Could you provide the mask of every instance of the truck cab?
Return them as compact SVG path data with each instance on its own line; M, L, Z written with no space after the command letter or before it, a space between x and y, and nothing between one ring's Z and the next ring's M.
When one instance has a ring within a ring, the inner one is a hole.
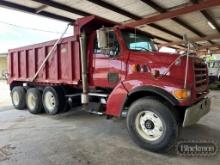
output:
M220 60L211 60L213 61L209 61L207 62L208 68L209 83L214 83L212 82L219 81L220 79Z
M109 96L116 94L118 96L115 101L108 101L106 114L120 116L122 111L118 111L124 102L124 98L128 96L133 92L137 92L139 88L141 94L145 90L149 90L154 93L164 93L159 97L169 98L170 103L176 106L189 106L203 99L208 93L208 88L207 67L203 60L195 56L189 57L186 81L185 80L186 55L182 55L175 53L159 53L153 40L153 36L140 30L127 27L122 25L118 26L104 28L104 24L101 30L101 34L98 34L96 30L90 34L88 42L88 53L87 55L89 59L89 77L90 85L92 86L114 90ZM121 103L114 106L114 104L116 100ZM108 108L108 105L115 108ZM102 38L102 40L98 39L98 37ZM185 82L187 86L183 86ZM121 90L118 94L117 90ZM100 37L98 35L105 35ZM105 43L105 45L98 45Z

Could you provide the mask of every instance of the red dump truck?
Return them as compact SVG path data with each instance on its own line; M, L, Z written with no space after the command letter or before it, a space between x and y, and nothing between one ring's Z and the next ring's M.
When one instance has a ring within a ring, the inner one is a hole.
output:
M105 115L108 119L114 117L126 117L128 131L132 139L142 148L157 152L167 151L174 144L178 134L178 129L180 126L185 127L195 123L210 110L210 100L207 96L208 92L208 83L207 66L199 57L176 54L162 53L158 52L153 41L153 36L145 32L124 25L120 25L110 21L94 16L89 16L78 19L74 22L74 35L60 40L51 41L24 47L9 50L9 73L8 82L10 85L12 102L16 109L23 109L27 108L31 113L36 114L43 112L53 115L66 110L71 106L78 103L82 104L82 110L101 115Z

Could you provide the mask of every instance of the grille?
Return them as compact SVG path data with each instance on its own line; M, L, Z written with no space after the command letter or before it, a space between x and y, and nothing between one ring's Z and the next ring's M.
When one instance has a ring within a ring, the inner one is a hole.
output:
M199 97L204 94L207 93L207 88L208 78L207 71L207 67L205 63L201 61L199 62L200 61L195 61L194 65L195 79L195 85L196 97Z

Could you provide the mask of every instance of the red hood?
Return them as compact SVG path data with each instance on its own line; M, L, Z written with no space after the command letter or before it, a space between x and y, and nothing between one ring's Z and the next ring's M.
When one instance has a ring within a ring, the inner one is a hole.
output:
M186 61L186 56L182 56L179 61L173 63L181 54L175 54L155 52L136 52L130 51L129 55L128 64L128 70L127 79L131 80L142 80L143 83L140 85L146 84L155 85L161 87L166 88L167 91L171 91L173 87L178 88L184 88L185 79ZM189 58L187 79L186 88L191 90L192 94L192 100L191 104L197 101L205 95L208 90L208 85L203 83L207 83L208 78L206 73L205 77L204 74L208 71L205 69L204 62L199 58L194 56L190 56ZM133 69L134 64L138 65L142 68L147 68L147 70L141 69L139 72ZM160 71L160 76L155 78L152 74L154 70ZM139 84L135 81L134 83ZM202 80L206 80L205 82Z
M131 51L129 57L129 59L133 61L138 63L139 64L148 64L153 67L160 67L165 65L165 66L169 65L181 55L176 53L175 54L170 53L154 52L135 52ZM186 57L181 57L184 58Z
M161 75L165 74L171 78L178 79L182 81L184 78L185 69L186 63L186 56L181 57L180 59L180 63L176 65L174 64L169 70L169 66L180 56L180 54L176 54L156 52L135 52L131 51L129 57L129 64L135 64L146 65L149 71L150 72L154 70L158 70L159 71ZM192 60L193 59L191 56L189 59L189 69L192 70L192 65L193 67ZM188 80L193 80L190 78L188 78Z

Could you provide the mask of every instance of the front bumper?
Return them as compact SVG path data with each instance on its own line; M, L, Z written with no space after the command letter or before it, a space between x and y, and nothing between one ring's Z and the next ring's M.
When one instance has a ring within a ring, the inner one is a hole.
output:
M186 109L184 119L182 126L184 127L189 126L194 124L198 121L199 121L200 118L207 114L210 110L211 101L209 97L205 98L199 102Z

